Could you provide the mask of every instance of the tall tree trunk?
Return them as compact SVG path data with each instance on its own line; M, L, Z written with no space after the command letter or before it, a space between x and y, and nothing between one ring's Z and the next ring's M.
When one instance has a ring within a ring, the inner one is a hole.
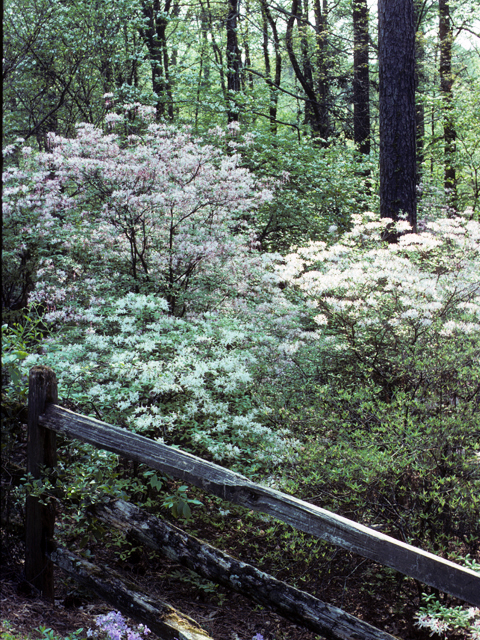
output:
M328 106L328 91L327 44L326 36L327 30L326 16L327 8L327 0L323 0L323 8L320 7L320 0L314 0L314 10L316 33L315 41L316 51L316 67L315 71L316 85L317 101L319 105L320 117L319 134L326 142L330 136L330 126Z
M425 110L422 96L426 82L426 78L424 66L425 61L424 30L422 24L425 12L425 4L423 0L414 0L415 22L416 28L415 51L415 82L416 104L416 139L417 151L416 174L417 186L421 183L423 174L424 152L425 124Z
M270 88L270 98L269 109L270 127L273 134L276 135L277 131L278 86L280 86L282 65L282 61L279 38L276 23L273 19L266 0L260 0L262 13L263 41L263 49L267 82ZM271 67L269 51L269 46L268 25L271 29L273 38L275 54L275 76L272 85L271 80Z
M210 4L210 0L206 0L207 8L206 14L208 17L212 47L214 53L215 63L219 71L222 94L225 104L228 104L227 85L225 79L224 61L222 51L217 42L215 36L215 30L213 24L212 10ZM201 1L200 2L203 11L203 5Z
M227 47L226 51L227 65L227 84L228 102L227 115L228 123L239 120L239 109L237 95L241 88L240 71L241 64L240 53L237 34L237 20L239 12L239 0L228 0L228 11L226 24L227 32Z
M300 47L303 75L308 85L314 88L313 72L308 40L306 19L308 19L309 8L308 7L308 0L303 0L303 8L302 5L302 0L298 3L297 18L297 26L300 37ZM316 131L318 126L314 103L308 100L305 103L305 124L309 124L312 129ZM302 15L306 16L305 21L302 17Z
M296 77L301 85L306 96L306 102L308 106L306 108L307 120L311 126L313 135L322 138L322 144L327 144L329 133L326 104L319 101L315 88L311 71L311 65L304 65L303 71L295 53L293 41L293 29L296 21L299 26L306 23L302 16L301 0L292 0L292 6L291 13L287 22L286 35L286 45L290 61Z
M444 156L445 165L444 174L444 186L449 198L450 205L455 208L456 200L456 175L454 163L456 148L456 132L453 120L453 90L452 58L453 26L451 19L449 0L439 0L439 30L440 52L440 88L443 101Z
M158 97L157 106L157 117L161 118L167 116L171 121L173 118L173 102L171 84L169 73L169 60L166 37L166 31L168 20L168 16L171 6L171 0L165 0L165 7L161 10L160 0L145 0L142 4L143 14L146 20L145 26L140 30L149 54L152 73L152 90Z
M250 43L249 22L245 20L244 24L245 26L243 34L243 46L245 54L245 65L246 69L243 70L241 77L243 87L249 89L253 96L254 84L253 74L247 69L250 69L252 65L252 61L250 51ZM246 0L245 7L245 11L247 16L251 15L251 8L249 0Z
M196 130L198 126L198 118L201 100L201 91L207 87L210 73L210 68L208 54L207 54L209 46L208 39L208 23L206 10L201 3L200 23L201 35L200 62L197 82L196 93L195 112L194 121Z
M361 154L370 155L370 113L369 90L369 43L368 20L368 9L367 0L353 0L354 58L354 76L353 85L354 107L354 141Z
M379 0L378 5L379 22L378 27L379 32L380 118L380 216L397 220L403 213L416 230L416 130L415 107L415 29L413 0Z

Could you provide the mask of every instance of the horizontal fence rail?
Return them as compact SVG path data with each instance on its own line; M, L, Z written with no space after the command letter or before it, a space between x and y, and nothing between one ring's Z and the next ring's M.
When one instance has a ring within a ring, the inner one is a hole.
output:
M162 640L214 640L209 634L199 627L196 621L175 609L169 604L153 598L139 590L134 582L125 583L125 578L110 567L99 566L78 556L63 548L58 548L49 555L52 561L75 580L94 592L101 598L126 615L146 625Z
M480 574L338 515L293 497L255 483L243 476L190 454L95 419L80 415L54 404L48 404L38 419L39 424L46 428L131 459L178 478L233 503L268 514L298 529L380 563L476 606L480 606Z
M277 613L283 617L312 631L326 638L338 640L395 640L394 636L378 629L348 613L286 583L197 539L171 524L148 514L144 510L122 500L113 500L108 504L94 505L90 508L91 512L105 524L116 528L129 537L184 566L210 581L224 586Z

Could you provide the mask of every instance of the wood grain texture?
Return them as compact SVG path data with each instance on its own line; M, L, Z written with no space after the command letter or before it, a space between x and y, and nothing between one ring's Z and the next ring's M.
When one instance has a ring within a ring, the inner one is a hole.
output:
M100 567L79 557L63 548L58 548L51 556L51 560L77 581L84 585L125 615L147 626L162 640L212 640L208 633L202 630L194 620L178 611L167 603L154 599L138 590L134 583L126 583L123 577L109 567Z
M390 567L404 574L468 602L473 605L480 606L480 574L342 517L293 497L254 483L242 476L192 455L136 434L78 414L54 405L49 405L44 415L40 417L40 423L56 431L145 464L152 468L169 474L236 504L271 515L300 530L314 535L336 545Z
M57 385L55 374L50 368L43 366L36 366L31 369L29 376L28 412L27 437L27 472L31 474L34 479L41 479L43 466L52 469L56 467L56 432L39 425L39 417L45 410L47 403L58 402ZM53 501L43 506L38 499L28 494L26 501L25 552L25 574L26 580L39 590L43 597L53 601L54 593L53 567L46 554L52 548L55 522L55 509Z
M155 550L213 582L220 584L274 611L287 619L327 638L339 640L395 640L390 634L383 632L351 615L277 579L244 562L238 560L197 539L171 524L152 516L133 505L121 500L115 500L106 505L97 505L92 509L95 516L105 523L118 529L126 535Z

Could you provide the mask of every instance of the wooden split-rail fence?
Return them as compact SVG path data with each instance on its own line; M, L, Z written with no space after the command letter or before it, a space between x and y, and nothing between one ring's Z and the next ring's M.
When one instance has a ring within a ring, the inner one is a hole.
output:
M476 606L480 606L480 574L291 496L255 483L243 476L180 450L58 406L57 385L54 372L47 367L36 366L29 375L27 469L36 479L47 469L56 467L56 432L86 442L185 481L223 499L272 516L298 529L377 562ZM393 640L393 636L370 625L353 616L228 555L122 500L113 500L109 504L95 507L94 516L194 571L201 576L231 589L326 638L348 640ZM163 640L209 640L209 635L192 620L167 604L138 591L137 587L108 567L101 568L54 543L55 508L29 495L26 507L26 578L47 598L53 599L53 564L57 565L123 613L147 625Z

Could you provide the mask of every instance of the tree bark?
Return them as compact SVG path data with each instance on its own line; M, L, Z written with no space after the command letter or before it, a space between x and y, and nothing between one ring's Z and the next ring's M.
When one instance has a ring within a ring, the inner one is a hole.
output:
M370 155L370 111L369 88L369 42L368 19L368 7L367 0L353 0L354 58L354 76L353 85L354 107L354 141L361 154Z
M421 183L423 174L424 152L425 124L425 110L422 97L426 81L425 67L425 61L424 30L422 24L424 18L425 8L425 3L421 0L415 0L414 4L416 32L415 45L415 83L416 105L416 145L417 149L416 154L417 159L416 164L416 176L417 186Z
M272 16L266 0L260 0L261 4L263 33L263 49L265 65L265 74L268 81L271 81L271 67L268 44L269 46L268 27L270 26L273 38L275 54L275 74L273 83L267 82L270 89L270 101L269 108L270 128L272 133L276 136L277 130L278 87L280 86L282 65L282 60L280 48L280 42L276 24Z
M152 89L158 97L157 106L157 118L167 117L171 121L174 116L172 91L169 70L169 59L166 40L167 16L171 8L171 0L166 0L163 10L160 5L160 0L144 0L142 4L143 14L146 20L146 26L140 30L149 54L152 73Z
M237 27L237 20L239 12L239 0L228 0L228 12L226 24L227 30L227 47L226 51L227 65L227 84L228 100L227 117L228 123L239 120L239 108L237 95L241 88L240 68L241 66L240 52L238 44Z
M415 32L413 0L378 0L379 25L379 65L380 87L379 99L380 124L380 217L396 220L404 214L415 231L416 227L416 129L415 106ZM387 239L394 240L396 236L389 234Z
M447 194L450 206L455 207L456 195L456 173L454 163L456 147L456 132L453 119L453 90L452 58L453 26L450 14L450 5L449 0L439 0L439 30L440 52L440 88L443 101L444 157L445 166L444 173L444 187Z
M306 121L311 127L313 135L320 138L325 147L328 143L329 134L328 111L326 100L327 82L326 73L323 69L323 62L318 74L319 85L322 95L317 96L317 92L314 84L312 68L310 61L306 62L306 56L307 52L305 46L306 42L305 37L301 38L303 65L303 71L300 65L294 48L293 31L296 21L301 34L306 25L302 12L301 0L292 0L292 6L286 29L286 46L290 61L296 77L301 85L306 96L306 105L305 109ZM319 26L317 30L317 48L321 41L324 47L323 34L319 32L320 26L319 17L319 2L315 3L315 11Z

